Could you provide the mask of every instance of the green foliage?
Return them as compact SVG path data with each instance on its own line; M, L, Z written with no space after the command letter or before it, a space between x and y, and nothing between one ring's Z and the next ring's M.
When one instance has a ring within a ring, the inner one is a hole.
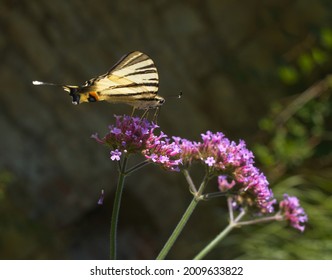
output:
M277 74L280 80L287 85L294 85L299 83L305 81L307 77L314 78L318 73L319 75L320 70L326 66L328 66L331 61L331 56L330 51L332 48L332 29L328 28L321 28L318 34L310 33L310 38L301 42L292 49L289 54L285 56L285 59L278 69Z
M322 45L328 49L332 49L332 29L328 27L324 28L322 28L320 33L320 37Z
M328 54L325 50L318 48L313 48L311 52L312 55L313 63L317 63L318 65L322 65L327 62L328 62Z
M254 149L257 158L265 168L265 172L270 182L275 195L280 198L284 192L298 197L309 218L308 226L303 234L296 232L284 227L281 223L273 223L254 228L245 229L246 241L242 244L243 254L238 258L249 259L332 259L332 242L331 238L332 226L331 222L332 216L332 174L331 170L332 154L331 136L329 121L331 117L331 102L329 94L332 86L331 78L327 77L316 87L311 85L311 94L304 92L288 104L276 103L271 106L271 113L259 123L263 136ZM317 72L330 63L331 58L330 51L332 47L332 28L322 28L310 45L301 45L297 47L279 69L278 74L280 79L287 85L304 84L309 80L312 85L317 83L314 79Z
M298 81L298 72L296 68L289 66L281 66L278 71L279 76L280 78L284 83L289 85L294 84Z
M325 126L325 120L330 113L330 107L331 105L328 99L325 97L320 100L313 100L308 103L297 111L296 114L286 121L280 119L287 110L289 108L281 110L283 106L274 106L274 111L272 115L261 120L259 125L260 125L261 130L265 131L265 135L268 139L267 147L259 144L255 146L255 152L260 161L266 166L271 167L276 167L281 165L285 168L299 167L304 161L314 155L315 149L326 135Z
M260 122L260 127L264 134L261 142L254 147L256 157L265 168L265 172L277 197L280 198L284 192L298 197L309 218L309 222L304 233L300 233L284 227L283 223L272 223L257 227L243 229L246 235L246 240L242 245L243 253L238 257L245 259L332 259L332 242L331 238L332 226L331 222L332 218L332 174L331 170L332 156L332 147L328 121L331 116L331 104L329 92L320 92L318 87L317 90L311 99L297 107L294 104L303 97L299 95L295 100L287 105L276 104L272 106L270 115ZM329 77L321 82L330 86Z
M303 53L298 57L298 61L297 62L302 73L306 74L310 74L312 71L314 67L314 62L313 58L310 53Z

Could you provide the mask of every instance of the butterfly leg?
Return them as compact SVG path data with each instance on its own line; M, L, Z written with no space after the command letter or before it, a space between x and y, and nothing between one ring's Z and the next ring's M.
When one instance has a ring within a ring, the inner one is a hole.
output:
M133 117L135 111L135 107L134 106L131 114L131 117Z
M142 113L141 119L146 118L148 117L148 113L149 109L146 109L143 114Z
M157 125L157 119L159 115L160 111L160 107L156 107L154 115L152 121L156 123Z

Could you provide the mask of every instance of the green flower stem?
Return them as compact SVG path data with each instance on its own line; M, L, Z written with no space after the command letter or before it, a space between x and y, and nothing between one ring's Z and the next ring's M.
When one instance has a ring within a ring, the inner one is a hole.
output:
M266 217L252 220L250 221L238 222L237 225L240 226L252 225L254 224L267 222L274 221L281 221L283 218L283 216L278 213L275 215L270 217Z
M184 168L183 173L189 185L190 192L195 195L197 192L197 190L193 182L188 170L186 168L185 170Z
M126 176L135 171L136 171L141 168L145 166L146 165L152 163L150 162L152 161L146 160L140 163L125 171L125 174Z
M164 259L182 231L192 213L196 207L199 201L194 198L193 199L185 212L182 217L180 221L169 238L160 252L156 259L158 260L162 260Z
M200 200L201 200L200 195L195 195L184 214L183 215L180 221L169 238L160 252L156 259L161 260L165 259L165 258L169 251L172 247L189 219L197 205ZM205 188L208 182L208 176L206 176L203 181L197 193L197 194L201 194ZM191 189L193 186L193 184L191 179L189 173L186 173L186 179L190 178L190 180L189 180L192 184Z
M229 196L229 193L215 192L214 193L210 193L204 194L204 199L210 199L214 198L221 197Z
M233 200L232 197L228 197L227 199L227 203L229 214L229 220L230 222L234 222L234 213L232 203Z
M206 256L211 250L215 248L226 235L234 228L238 226L237 222L245 215L245 212L243 210L238 216L234 221L235 222L230 221L229 225L212 240L201 252L194 257L194 260L200 260Z
M127 163L128 158L129 157L125 156L123 161L122 166L120 164L120 170L119 174L117 187L113 206L112 216L111 220L110 241L110 259L115 260L116 258L116 250L117 232L117 228L119 213L121 201L121 199L123 191L125 178L126 176L125 171Z

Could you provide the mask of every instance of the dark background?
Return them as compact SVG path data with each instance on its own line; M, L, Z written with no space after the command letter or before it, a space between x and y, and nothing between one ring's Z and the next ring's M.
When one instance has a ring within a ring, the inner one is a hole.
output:
M100 0L18 1L0 0L0 129L1 133L0 160L0 259L108 259L110 217L117 178L116 165L108 159L108 150L90 139L90 135L97 132L103 135L114 120L113 114L131 114L131 108L125 105L114 105L103 102L73 106L70 98L60 88L36 87L31 84L32 80L80 85L86 80L105 72L124 54L134 50L145 52L156 62L160 77L160 95L166 98L158 122L165 134L197 140L205 130L221 131L233 140L244 139L252 150L258 141L267 142L258 121L272 112L271 105L281 100L285 104L330 73L332 68L329 31L331 27L332 11L331 1L288 0L262 1L209 0L203 1L136 1L130 0L112 1ZM257 164L270 179L275 194L279 199L285 191L300 196L311 222L303 235L291 229L285 229L282 223L248 227L233 232L208 258L225 259L332 259L331 222L331 160L329 139L319 153L325 160L323 166L324 174L316 173L310 157L275 177L276 165L268 166L257 159ZM123 259L154 259L192 198L182 174L165 172L154 166L149 166L128 178L121 207L119 230L119 257ZM190 259L226 225L227 218L223 201L219 200L200 204L169 256L173 259ZM311 53L316 48L326 54L319 65L309 64L310 71L302 71L306 60L301 60L301 55ZM103 206L96 205L101 189L105 189L106 199ZM181 91L183 99L172 98ZM316 181L301 180L311 175Z

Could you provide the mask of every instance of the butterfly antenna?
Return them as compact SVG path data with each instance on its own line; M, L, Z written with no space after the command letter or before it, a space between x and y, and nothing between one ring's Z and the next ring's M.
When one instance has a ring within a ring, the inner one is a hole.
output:
M174 95L170 95L166 97L169 97L179 99L181 98L183 94L181 90L179 93L180 94Z
M32 84L35 85L41 85L56 86L63 86L63 85L51 83L44 82L38 81L32 81Z
M66 91L68 92L72 91L70 89L72 88L76 88L76 86L72 86L61 84L50 83L46 82L36 81L32 81L32 84L35 85L39 86L40 85L52 86L61 87Z

